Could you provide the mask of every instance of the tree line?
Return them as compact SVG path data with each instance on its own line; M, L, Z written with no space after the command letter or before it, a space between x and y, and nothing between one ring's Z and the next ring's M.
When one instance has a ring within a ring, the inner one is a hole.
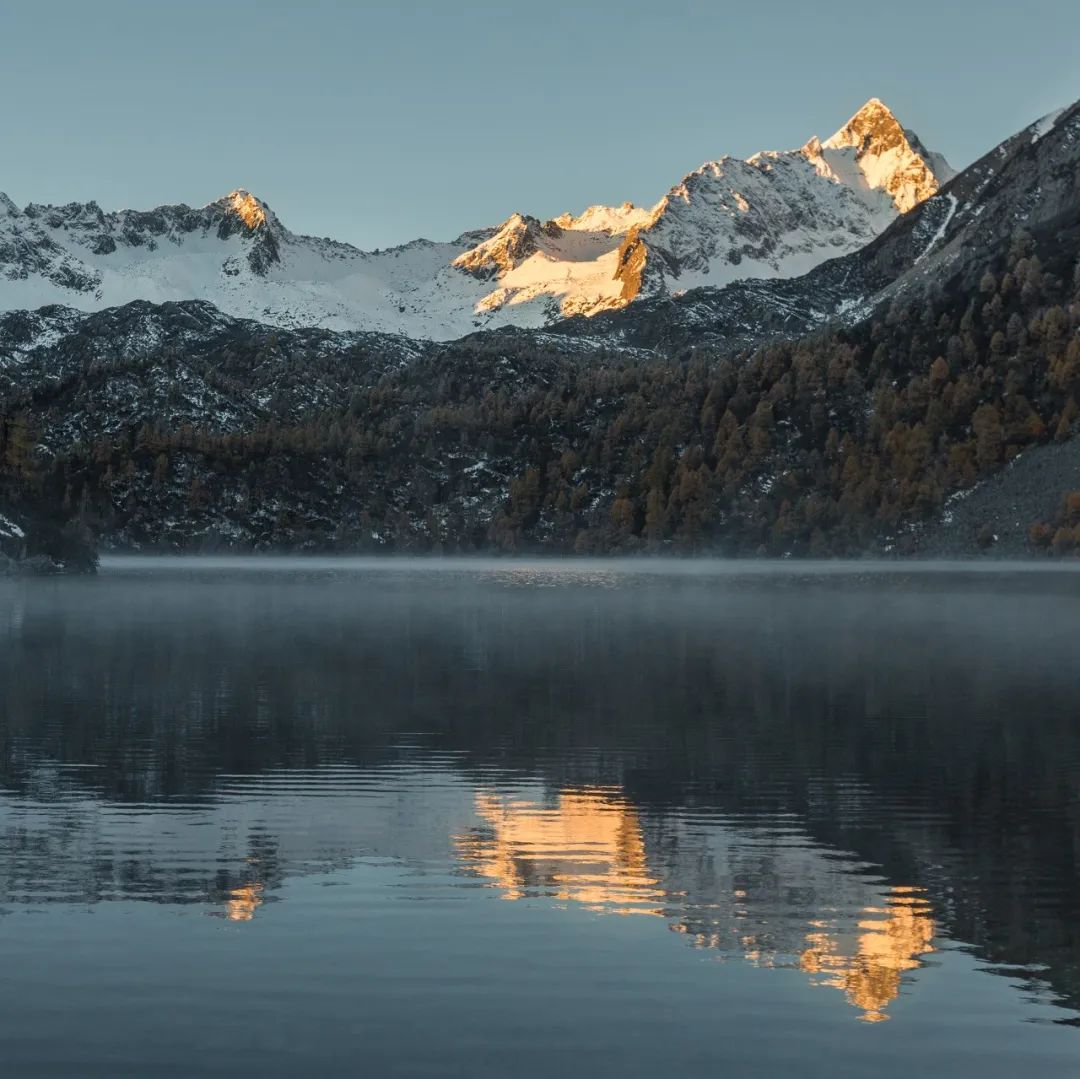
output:
M96 401L85 374L62 401L41 388L0 419L0 488L11 500L48 504L62 518L124 542L179 548L213 545L351 550L624 552L661 551L850 556L887 543L906 550L951 493L970 486L1031 445L1072 437L1080 411L1080 270L1071 234L1018 234L991 259L976 286L949 281L929 295L898 299L863 323L731 355L717 349L688 349L676 356L642 356L612 351L585 356L528 334L488 335L425 351L417 358L358 379L356 364L322 362L319 378L339 377L340 394L307 413L266 401L233 430L215 428L148 395L136 423L41 453L36 449L61 412ZM1032 550L1064 554L1080 547L1075 506L1055 521L1032 522ZM250 369L264 379L274 341L253 343ZM235 395L251 391L236 365L215 381ZM95 373L103 387L130 374L120 365Z

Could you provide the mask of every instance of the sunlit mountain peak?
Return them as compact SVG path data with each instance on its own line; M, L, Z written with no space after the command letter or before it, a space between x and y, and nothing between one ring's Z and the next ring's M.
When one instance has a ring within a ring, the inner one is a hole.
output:
M267 207L262 201L244 189L235 189L226 196L225 200L233 212L237 214L248 228L253 230L264 227L267 222Z

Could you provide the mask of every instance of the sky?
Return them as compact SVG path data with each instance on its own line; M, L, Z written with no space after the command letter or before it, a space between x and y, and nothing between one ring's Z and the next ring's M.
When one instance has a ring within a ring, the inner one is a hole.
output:
M837 1L535 0L376 0L228 0L0 0L0 188L18 204L96 200L105 210L180 202L201 205L242 186L266 200L290 229L377 249L421 236L442 241L521 211L545 218L598 203L651 205L692 168L715 157L800 146L812 135L829 136L870 97L879 97L931 147L962 167L1044 113L1080 98L1080 2L1076 0L895 0L891 3Z

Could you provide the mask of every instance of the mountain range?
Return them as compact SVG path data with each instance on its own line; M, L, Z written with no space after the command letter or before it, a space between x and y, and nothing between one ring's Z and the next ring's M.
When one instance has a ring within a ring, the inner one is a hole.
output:
M837 554L918 549L957 516L958 501L997 475L1034 476L1028 462L1058 455L1008 506L975 498L956 552L1067 553L1080 545L1080 526L1063 507L1073 484L1068 467L1080 400L1080 105L1043 117L957 175L873 99L833 136L792 151L710 161L650 209L598 207L543 223L525 214L443 245L424 241L373 253L288 232L265 203L242 191L204 207L105 213L93 204L52 207L0 205L0 490L9 550L43 518L50 537L92 531L114 549L673 550Z
M944 158L930 152L875 98L824 143L815 137L799 150L709 161L685 177L651 208L592 206L577 216L567 213L546 222L519 212L498 226L478 229L445 243L420 240L382 251L363 252L345 243L291 233L264 201L241 189L198 209L182 205L105 213L95 202L53 206L31 204L21 210L0 193L0 310L35 308L54 302L90 312L140 299L158 302L206 299L227 314L279 326L378 331L441 340L504 325L539 328L565 317L621 308L641 298L675 294L700 285L721 286L735 279L793 277L834 256L859 249L954 175Z

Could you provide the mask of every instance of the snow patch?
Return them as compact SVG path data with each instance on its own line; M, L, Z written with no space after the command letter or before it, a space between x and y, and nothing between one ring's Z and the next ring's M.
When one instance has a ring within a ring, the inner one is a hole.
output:
M1 513L0 515L0 536L7 538L20 539L25 538L25 534L22 528Z
M1032 136L1031 143L1035 144L1053 129L1057 121L1066 110L1065 108L1060 108L1048 114L1040 119L1031 127Z
M941 224L928 243L926 247L915 260L916 264L920 263L934 248L944 236L959 206L959 200L951 193L947 193L944 197L948 202L948 208Z

